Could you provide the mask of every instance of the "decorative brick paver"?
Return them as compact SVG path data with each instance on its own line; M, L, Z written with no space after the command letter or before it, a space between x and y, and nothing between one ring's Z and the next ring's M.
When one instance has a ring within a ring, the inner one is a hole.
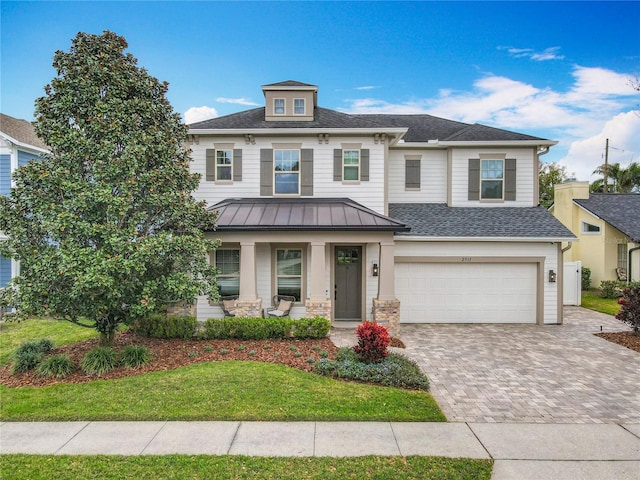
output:
M577 307L565 307L564 325L499 325L405 324L401 326L400 337L407 347L401 352L418 362L431 380L431 392L450 421L481 422L564 423L640 423L640 354L592 335L600 331L622 331L628 328L613 317ZM331 338L338 345L353 345L355 341L354 329L332 329Z

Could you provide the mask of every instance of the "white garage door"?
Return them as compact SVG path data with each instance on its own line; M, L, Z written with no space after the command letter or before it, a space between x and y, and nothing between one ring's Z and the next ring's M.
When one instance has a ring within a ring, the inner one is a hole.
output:
M396 295L400 302L400 317L402 323L536 323L536 264L529 263L397 263L395 267L396 280Z

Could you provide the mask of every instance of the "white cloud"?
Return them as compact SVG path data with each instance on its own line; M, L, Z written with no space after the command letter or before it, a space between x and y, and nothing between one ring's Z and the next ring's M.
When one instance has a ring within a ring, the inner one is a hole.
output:
M212 107L206 106L202 106L200 107L192 107L187 110L184 114L185 123L189 124L217 117L218 113L216 109Z
M235 98L219 97L215 99L217 102L222 103L235 104L249 106L257 106L260 105L256 103L249 100L245 98Z
M535 61L560 60L565 58L564 55L559 54L560 47L555 46L547 48L541 52L537 52L533 49L529 48L501 47L497 48L501 50L506 50L512 57L519 58L528 58Z
M377 88L379 87L368 85L366 86L360 86L355 88L355 90L372 90Z

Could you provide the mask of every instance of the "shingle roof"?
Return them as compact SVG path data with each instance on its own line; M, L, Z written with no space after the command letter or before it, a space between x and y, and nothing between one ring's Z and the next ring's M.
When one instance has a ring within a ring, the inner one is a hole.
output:
M401 235L432 237L479 237L569 239L577 238L566 227L544 208L540 207L449 207L445 204L397 204L389 204L389 216L411 227L411 231L407 233L397 233Z
M263 87L278 87L282 86L289 87L313 87L317 88L317 86L315 85L305 83L293 80L289 80L285 81L274 83L263 85Z
M218 210L217 231L259 230L276 231L328 231L402 231L408 229L404 224L367 208L347 198L306 198L290 199L268 198L243 198L241 199L227 199L212 206L208 210Z
M621 232L629 237L633 242L640 243L640 194L590 194L590 198L586 199L574 199L573 201L587 210L616 228Z
M25 120L15 118L5 114L0 113L0 132L5 134L21 143L44 149L49 148L36 135L31 123Z

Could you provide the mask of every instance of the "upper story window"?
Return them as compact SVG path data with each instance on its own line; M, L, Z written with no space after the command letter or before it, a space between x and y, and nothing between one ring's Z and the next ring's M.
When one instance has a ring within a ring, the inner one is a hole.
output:
M275 98L274 101L274 115L284 115L285 113L285 99L281 98Z
M216 150L216 180L232 180L233 158L233 150Z
M504 182L504 160L487 160L483 159L481 162L481 171L480 200L503 200Z
M300 193L300 150L290 150L274 150L274 195L296 195Z
M582 222L582 227L581 229L582 233L588 233L595 234L600 233L600 226L591 224L586 222Z
M292 112L296 115L304 115L305 113L305 99L303 98L296 98L298 99L294 99L294 112Z
M231 295L239 295L240 267L240 249L218 249L215 253L215 265L218 271L216 281L220 295L224 296Z
M360 150L348 150L344 149L343 152L343 181L360 181Z

